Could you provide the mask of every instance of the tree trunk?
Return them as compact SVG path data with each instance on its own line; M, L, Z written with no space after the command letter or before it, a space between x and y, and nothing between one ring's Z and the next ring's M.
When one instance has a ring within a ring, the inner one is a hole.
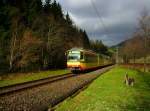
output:
M146 60L146 56L144 56L144 71L145 73L147 69L145 68L147 68L146 65L147 67Z
M18 34L13 34L13 36L11 42L10 49L10 53L9 66L9 71L12 71L14 58L14 52L16 45L16 35ZM16 32L15 31L15 33L16 33Z

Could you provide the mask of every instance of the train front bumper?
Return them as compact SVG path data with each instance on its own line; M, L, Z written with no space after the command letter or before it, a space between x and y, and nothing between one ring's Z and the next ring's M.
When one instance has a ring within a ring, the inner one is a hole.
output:
M80 63L81 62L67 62L67 65L68 69L73 70L82 70Z

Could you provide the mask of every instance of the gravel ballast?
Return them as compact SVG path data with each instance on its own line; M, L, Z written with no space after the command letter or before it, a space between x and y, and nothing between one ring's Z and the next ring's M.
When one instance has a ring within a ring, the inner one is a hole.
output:
M85 74L73 77L63 80L52 83L47 84L32 88L25 89L20 91L16 92L6 95L1 96L0 99L0 111L43 111L47 109L50 105L53 106L75 92L82 87L90 82L104 72L108 70L114 66L111 66L106 68L100 69L98 70L88 74Z

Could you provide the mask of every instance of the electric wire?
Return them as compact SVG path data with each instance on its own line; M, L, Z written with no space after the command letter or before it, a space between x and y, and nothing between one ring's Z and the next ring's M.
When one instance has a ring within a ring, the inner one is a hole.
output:
M102 24L103 27L106 34L105 35L109 33L106 26L103 21L102 17L97 8L93 0L90 0L93 8L94 9L96 14L98 18L101 23L100 26Z

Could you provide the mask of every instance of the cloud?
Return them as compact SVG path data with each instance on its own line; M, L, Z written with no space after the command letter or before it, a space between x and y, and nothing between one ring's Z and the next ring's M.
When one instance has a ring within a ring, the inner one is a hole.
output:
M86 2L82 0L66 0L65 3L68 3L69 6L75 8L89 6L90 4L90 0L86 0Z
M142 11L145 9L148 11L150 11L150 6L149 8L150 0L85 0L58 0L62 6L64 12L69 12L71 17L76 25L86 30L88 34L90 39L99 39L103 41L106 45L113 45L118 43L121 41L128 39L133 32L135 31L138 24L138 20L140 16ZM95 11L91 1L93 1L96 7L101 18L99 18Z

